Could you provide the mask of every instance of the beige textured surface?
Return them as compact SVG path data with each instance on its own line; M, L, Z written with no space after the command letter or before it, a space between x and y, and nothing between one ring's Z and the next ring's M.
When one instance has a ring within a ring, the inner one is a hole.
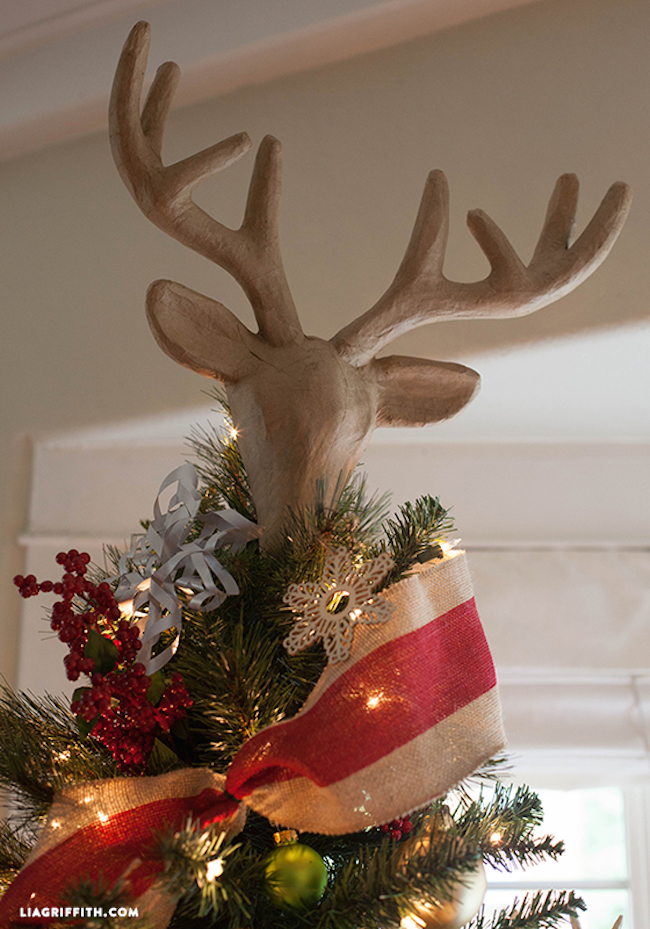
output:
M227 270L239 283L251 303L259 331L254 335L223 305L170 281L158 281L148 290L147 316L158 343L176 362L225 383L259 521L266 533L261 544L272 544L289 512L314 504L321 487L329 505L358 463L376 425L422 425L451 417L470 401L479 385L477 373L460 365L402 357L374 358L388 343L414 328L440 319L505 318L527 315L571 292L602 263L622 229L632 196L624 183L613 184L583 234L570 246L577 208L578 186L576 175L563 175L556 184L532 261L525 266L499 227L481 209L468 213L468 225L490 264L490 274L482 281L460 284L442 274L449 229L449 190L441 170L429 174L409 245L392 285L373 307L326 342L303 333L282 264L278 225L281 185L281 145L268 134L258 148L242 226L234 231L201 209L192 199L193 190L203 181L232 164L251 146L248 136L242 132L171 165L164 165L161 156L165 123L181 71L172 63L161 64L141 112L141 98L150 40L150 27L142 21L131 30L117 68L109 112L112 152L122 179L146 217L175 239Z

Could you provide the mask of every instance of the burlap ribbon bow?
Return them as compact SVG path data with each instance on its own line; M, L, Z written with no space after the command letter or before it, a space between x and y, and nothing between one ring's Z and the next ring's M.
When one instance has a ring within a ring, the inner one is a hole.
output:
M305 704L296 716L260 731L240 749L225 777L206 769L188 769L153 778L123 778L75 785L58 793L32 856L0 902L0 925L7 926L30 910L61 906L62 892L76 876L101 874L109 884L127 872L133 899L142 911L148 907L160 929L168 925L176 901L154 893L162 862L151 857L152 840L163 828L178 829L191 817L220 824L231 834L243 827L242 803L282 826L325 834L342 834L381 824L423 806L468 775L506 745L493 663L476 609L464 552L452 552L381 593L395 607L389 622L357 628L348 661L327 666Z

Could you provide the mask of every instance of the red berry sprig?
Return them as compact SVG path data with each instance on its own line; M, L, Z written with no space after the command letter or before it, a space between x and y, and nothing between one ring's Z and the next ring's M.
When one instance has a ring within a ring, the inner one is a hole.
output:
M48 580L39 583L34 575L16 575L14 582L24 598L52 592L60 597L52 609L51 626L60 640L68 645L69 653L64 659L68 680L77 681L81 673L90 677L91 686L82 688L71 704L72 711L91 727L92 734L110 750L120 769L134 773L141 773L158 734L168 732L175 722L183 718L192 701L179 674L174 674L155 705L148 697L152 681L142 664L135 661L142 644L138 628L122 618L112 590L106 581L96 585L86 578L90 555L73 550L56 555L56 560L64 569L62 581L54 583Z
M79 699L73 702L72 709L87 722L96 721L91 733L108 748L122 770L137 771L143 767L153 747L155 739L160 732L168 732L175 722L181 719L192 702L183 684L181 675L173 674L171 683L164 689L159 705L155 706L146 698L152 679L146 675L143 664L137 663L130 668L120 671L112 671L105 675L92 674L92 689L84 691Z
M384 824L380 827L381 831L390 835L390 837L396 841L400 841L403 837L409 834L413 830L413 825L410 818L410 814L405 814L403 817L395 819L389 823Z

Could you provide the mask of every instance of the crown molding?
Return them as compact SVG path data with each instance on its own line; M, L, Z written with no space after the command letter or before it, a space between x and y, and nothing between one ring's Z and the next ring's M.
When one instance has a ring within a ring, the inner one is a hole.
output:
M123 42L135 20L143 15L153 24L152 61L176 60L184 71L175 106L200 102L245 86L269 81L396 45L480 17L529 3L535 0L335 0L309 5L297 0L240 0L216 4L211 0L168 0L164 4L131 0L101 0L72 5L71 0L57 0L43 17L43 0L23 0L17 13L11 0L0 0L0 20L6 23L0 34L0 125L0 160L7 160L106 128L108 98L114 68Z

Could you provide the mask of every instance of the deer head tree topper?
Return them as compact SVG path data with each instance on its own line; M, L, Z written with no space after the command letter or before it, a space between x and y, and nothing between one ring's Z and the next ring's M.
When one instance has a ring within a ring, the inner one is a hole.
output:
M399 356L376 358L378 352L403 332L440 319L517 317L529 314L571 292L603 262L619 234L630 206L631 192L623 182L612 185L585 231L568 247L577 205L578 181L574 175L563 175L556 184L533 258L526 268L496 224L481 209L468 213L468 226L491 264L486 279L470 283L450 282L442 272L448 229L448 187L443 173L435 170L428 177L412 236L394 281L375 305L326 341L303 333L283 268L279 246L278 222L281 182L281 145L273 136L264 137L257 154L242 225L237 231L222 225L192 201L193 188L238 159L252 146L247 133L240 133L167 167L161 161L164 125L181 70L171 61L160 66L141 114L140 102L150 36L149 25L141 22L132 29L118 64L110 106L111 140L118 171L143 213L165 232L227 270L243 288L253 308L259 331L253 334L224 305L172 281L155 281L147 294L147 317L159 345L177 362L225 384L259 520L269 541L279 529L289 507L297 508L313 502L319 478L332 495L337 484L354 469L376 426L418 426L449 418L469 402L478 388L479 374L463 365Z

